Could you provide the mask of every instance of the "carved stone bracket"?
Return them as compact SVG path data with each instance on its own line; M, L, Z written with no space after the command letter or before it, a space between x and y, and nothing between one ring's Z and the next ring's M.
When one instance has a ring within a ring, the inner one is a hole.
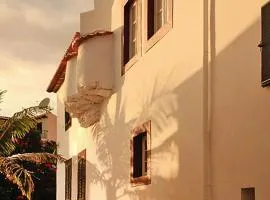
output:
M101 115L102 104L106 98L109 98L112 93L112 90L108 89L102 89L92 88L85 86L81 86L83 87L78 88L78 93L75 94L71 96L67 97L67 101L65 102L66 110L70 113L72 117L78 118L80 125L85 128L90 126L96 123L100 119Z

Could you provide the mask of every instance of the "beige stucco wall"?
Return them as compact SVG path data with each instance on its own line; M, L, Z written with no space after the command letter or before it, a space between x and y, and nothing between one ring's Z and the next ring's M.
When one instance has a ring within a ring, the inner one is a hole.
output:
M260 51L257 46L261 39L261 27L260 14L261 6L268 2L265 0L257 0L249 1L241 0L237 1L231 0L216 0L215 20L213 22L216 27L215 34L212 35L212 45L216 47L216 55L213 55L212 66L212 100L213 104L212 109L212 148L213 200L241 199L241 188L246 187L255 187L256 200L270 199L270 163L269 159L270 149L269 141L270 97L270 93L269 89L260 87L261 70L260 57Z
M139 59L125 75L121 77L121 37L123 22L123 0L98 0L95 11L81 14L81 33L86 33L101 29L110 29L114 32L113 39L114 43L112 68L114 72L114 94L103 106L102 116L99 123L87 129L80 128L79 124L75 118L71 127L65 134L64 127L64 88L69 85L67 79L58 93L58 125L57 130L59 146L59 152L68 158L73 157L73 199L76 199L77 180L76 155L83 149L87 148L87 199L113 200L132 199L154 200L175 199L197 200L208 199L208 191L213 200L241 199L241 187L256 187L256 200L269 199L270 195L270 163L268 158L270 153L269 136L270 96L269 89L260 88L260 51L257 46L261 39L260 32L260 8L267 0L239 1L230 0L188 1L174 0L173 29L151 49L147 53L143 52ZM130 157L129 142L132 128L150 119L152 123L152 185L131 188L129 183ZM64 199L64 168L62 163L57 170L57 199ZM206 167L211 171L208 178ZM208 181L211 189L206 191ZM96 57L95 62L105 57ZM142 42L142 49L146 46ZM99 173L104 173L102 177Z
M93 31L96 27L104 29L109 26L114 33L113 37L114 43L112 67L114 71L114 94L103 106L103 112L100 122L94 126L86 129L80 128L77 120L73 119L72 126L65 134L64 129L64 108L63 101L65 82L58 94L58 132L59 152L68 158L75 157L82 149L87 148L87 199L112 200L121 199L142 199L147 200L182 199L195 200L202 199L203 193L203 77L202 73L203 57L203 1L174 1L174 16L173 29L148 52L143 54L130 70L123 76L121 76L121 35L123 23L123 0L98 0L101 14L106 10L111 10L112 17L99 15L97 19L90 13L81 14L81 33ZM152 120L152 181L151 185L131 188L130 183L130 147L131 129L148 120ZM64 199L64 165L60 163L57 175L57 200ZM76 199L77 188L76 179L76 161L74 161L73 186L73 199ZM105 59L101 56L95 59ZM103 172L103 176L96 175ZM98 21L102 25L97 25ZM99 184L103 182L103 187Z
M48 113L45 118L40 119L41 124L42 122L42 127L43 137L50 140L57 141L57 117L52 113Z

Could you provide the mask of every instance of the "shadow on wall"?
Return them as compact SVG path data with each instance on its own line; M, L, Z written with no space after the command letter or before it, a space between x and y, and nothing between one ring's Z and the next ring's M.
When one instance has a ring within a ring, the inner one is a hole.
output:
M198 102L201 98L201 81L202 83L201 72L195 75L190 82L182 84L174 90L170 90L168 82L174 74L174 70L167 72L161 72L160 74L167 74L167 80L163 81L158 80L159 75L157 75L150 93L145 91L138 92L136 104L140 105L141 109L136 119L126 122L125 109L125 100L123 101L121 92L117 94L116 111L113 121L107 111L104 112L103 118L94 128L94 136L97 147L96 151L99 161L102 165L102 172L89 162L89 171L93 172L89 176L92 183L100 183L106 188L107 200L117 200L128 196L129 199L156 199L154 200L175 199L182 197L188 199L191 191L184 185L195 185L200 188L200 183L196 183L196 176L200 176L200 170L195 169L190 178L190 170L195 166L199 167L201 161L198 157L198 152L200 152L200 146L187 146L192 143L197 143L199 135L190 136L190 132L194 133L197 128L198 123L194 122L194 118L200 118L200 106ZM130 188L130 148L131 130L139 123L151 119L152 127L152 138L160 143L152 144L151 156L152 174L152 184L146 187ZM188 101L192 107L186 106L181 107L181 105L186 105ZM148 94L146 97L139 94ZM186 183L187 179L191 183Z
M266 88L261 88L261 65L260 58L261 54L260 50L257 46L261 39L260 31L261 29L260 20L258 19L240 35L227 47L216 56L215 61L215 66L212 71L213 79L213 124L212 128L213 132L212 142L213 156L213 166L215 173L213 178L214 182L217 186L230 188L235 186L239 187L242 183L260 186L263 182L267 183L270 178L269 167L269 163L264 161L268 160L270 150L269 143L269 123L270 113L266 110L270 109L269 99L270 95ZM225 194L221 193L223 188L218 188L214 193L214 199L222 198L227 199ZM262 186L260 195L269 196L264 193ZM257 163L265 163L260 165ZM242 177L240 181L239 177Z
M106 190L107 200L117 200L127 196L131 199L152 200L183 199L195 200L197 189L202 189L202 182L198 182L198 177L202 175L202 132L198 132L198 127L202 127L202 96L203 74L202 70L198 71L182 83L171 89L170 81L177 80L177 73L174 73L176 69L166 70L166 72L162 71L155 75L155 79L153 82L153 88L146 92L146 87L140 87L141 91L134 91L137 95L137 103L142 108L138 113L137 118L127 121L126 110L126 102L121 91L117 95L115 116L111 117L106 109L101 120L93 129L95 141L97 146L96 152L100 163L102 164L102 170L98 169L95 165L88 163L88 169L90 172L89 178L91 183L100 183ZM260 25L258 20L233 42L215 57L215 62L216 66L211 73L214 78L215 87L212 91L218 93L213 100L215 102L223 102L222 109L227 110L231 108L232 104L249 99L248 105L238 107L238 112L247 112L245 117L249 117L256 105L259 104L265 105L270 103L264 99L257 99L261 92L259 79L260 79L258 60L253 58L259 55L256 42L260 40L259 35ZM131 188L129 183L130 169L130 132L137 124L149 119L152 121L152 138L161 142L152 145L152 184L145 187ZM163 77L166 73L166 80L159 80L159 77ZM243 120L243 118L236 118L236 120ZM229 97L224 97L229 93ZM219 82L217 79L223 79ZM177 68L182 66L174 66Z

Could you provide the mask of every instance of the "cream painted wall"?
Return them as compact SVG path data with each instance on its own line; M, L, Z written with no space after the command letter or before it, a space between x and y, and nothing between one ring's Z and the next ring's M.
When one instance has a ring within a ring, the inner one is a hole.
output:
M121 77L121 35L123 23L123 0L98 0L98 10L93 11L98 14L85 13L81 15L81 33L93 32L98 28L105 29L110 27L114 34L113 62L111 66L114 70L114 94L103 106L103 112L99 123L92 127L86 129L80 128L77 120L73 119L72 126L65 134L64 129L64 110L63 99L65 95L62 89L68 82L64 83L58 94L58 131L59 153L64 155L68 158L75 158L78 153L85 148L87 149L87 199L112 200L125 200L137 199L150 200L181 199L196 200L203 199L203 76L202 72L203 58L203 1L174 1L174 16L173 29L151 49L147 53L143 53L139 59L125 75ZM129 144L131 136L131 130L147 120L152 120L152 184L147 186L130 187L130 149ZM59 164L57 176L57 200L64 200L64 164ZM73 199L75 199L77 191L76 176L76 168L73 175ZM100 15L110 10L113 15ZM75 160L73 166L77 165Z
M40 119L40 120L42 124L42 130L44 134L45 138L50 140L57 141L57 117L52 113L48 113L45 118Z
M112 68L114 69L114 94L103 106L103 113L99 123L87 129L80 128L76 118L67 133L64 132L64 110L63 101L65 93L62 89L70 84L66 81L58 93L58 131L59 152L68 158L73 157L73 198L76 199L76 165L76 155L85 148L87 149L87 199L114 200L118 199L166 200L177 199L202 200L205 193L205 165L208 161L205 134L206 124L210 125L208 130L210 134L210 164L211 174L210 181L212 200L241 199L241 187L256 187L256 200L269 199L270 171L269 153L270 153L268 120L270 116L269 89L260 88L260 51L257 46L261 39L260 32L260 8L267 0L245 0L236 1L210 0L209 12L206 11L207 1L174 1L173 29L151 49L147 53L143 53L139 59L125 75L121 77L121 38L123 22L123 0L99 0L95 11L81 14L81 32L86 33L100 29L111 29L114 33L113 37L114 43ZM132 128L150 119L152 123L152 185L137 187L131 187L129 182L130 158L129 141ZM64 166L59 164L58 175L58 200L64 199ZM209 29L203 22L203 16L210 16ZM204 79L209 66L209 82ZM210 83L208 96L206 84ZM211 115L208 122L206 111ZM102 12L107 13L103 17Z
M270 153L269 136L270 102L269 104L270 94L269 89L260 87L261 70L260 57L260 51L257 46L261 39L261 28L260 13L261 7L268 1L264 0L241 0L237 1L231 0L216 0L215 19L211 18L216 27L215 34L212 35L212 45L216 47L216 56L213 51L212 70L212 100L213 104L212 109L212 160L213 200L241 199L241 188L248 187L255 187L256 200L270 199L270 164L269 157Z

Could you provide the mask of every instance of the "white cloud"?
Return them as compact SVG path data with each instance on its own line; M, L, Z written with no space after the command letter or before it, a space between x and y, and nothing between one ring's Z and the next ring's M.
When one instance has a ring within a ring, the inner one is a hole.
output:
M8 90L4 97L4 102L0 104L0 115L10 115L24 107L35 105L39 101L45 97L50 97L52 100L52 105L56 108L56 100L55 95L46 93L46 89L58 66L59 62L65 51L74 33L79 30L79 13L91 9L93 4L88 0L2 0L0 3L0 83L0 89L4 89Z

